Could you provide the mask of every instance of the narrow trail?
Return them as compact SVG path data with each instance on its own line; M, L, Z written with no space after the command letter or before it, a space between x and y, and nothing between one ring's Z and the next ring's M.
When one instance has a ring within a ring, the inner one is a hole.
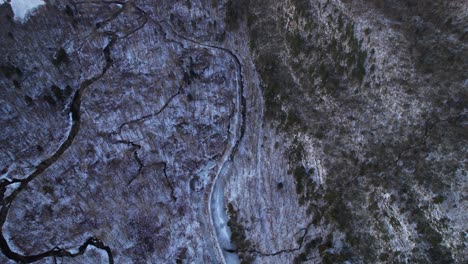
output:
M237 72L236 81L236 88L237 92L235 105L236 109L235 114L232 119L233 124L228 127L234 131L229 131L230 137L228 145L219 163L218 169L210 189L208 200L208 210L209 218L217 249L217 253L222 263L239 263L240 261L230 240L230 231L227 222L228 217L224 205L224 190L225 178L228 177L227 173L240 144L245 132L246 108L246 100L244 96L244 85L242 64L238 56L232 51L226 48L210 44L205 44L186 37L176 32L171 24L165 21L161 21L172 34L178 38L197 46L219 50L227 53L232 58L236 65Z

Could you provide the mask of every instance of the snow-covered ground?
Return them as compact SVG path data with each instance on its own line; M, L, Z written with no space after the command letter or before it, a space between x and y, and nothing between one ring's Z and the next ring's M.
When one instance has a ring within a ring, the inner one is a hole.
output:
M225 263L230 264L236 264L240 263L239 257L235 254L227 251L224 249L235 249L230 240L231 236L231 231L227 223L228 222L228 218L226 213L226 209L224 205L224 192L225 180L221 177L227 177L227 170L230 165L228 160L220 170L219 175L220 175L214 185L211 202L211 211L213 224L215 228L218 241L220 247L224 255L224 259Z
M238 264L240 261L237 254L231 253L224 249L235 249L231 242L231 230L227 224L228 218L224 204L224 195L225 177L229 177L227 171L230 165L230 157L239 135L241 108L240 106L241 102L241 91L238 80L236 75L235 82L237 87L236 106L236 113L233 118L231 127L235 127L230 138L229 146L226 150L220 163L220 167L214 180L214 184L210 193L209 212L213 227L214 227L219 249L223 254L224 259L222 260L227 264Z
M38 8L40 6L45 4L46 3L42 0L11 0L10 4L13 10L14 14L14 19L18 21L22 22L26 21L31 12ZM2 0L2 3L7 2L4 0Z

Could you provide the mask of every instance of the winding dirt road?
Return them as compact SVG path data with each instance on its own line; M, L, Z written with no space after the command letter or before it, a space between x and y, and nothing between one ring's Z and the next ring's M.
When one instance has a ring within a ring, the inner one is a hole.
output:
M238 256L233 251L234 247L230 240L231 232L227 224L228 220L224 204L224 186L233 158L244 135L245 129L246 103L243 95L244 91L244 82L242 72L242 65L238 56L232 51L226 48L214 45L201 43L195 40L186 37L176 32L171 24L165 21L162 21L173 35L194 45L207 48L220 50L229 54L236 66L237 75L236 76L236 106L235 113L232 119L229 133L230 135L228 145L219 163L217 172L210 189L208 200L208 210L210 221L213 231L214 238L217 247L218 255L222 263L235 264L240 262Z
M0 249L6 257L18 262L27 263L35 262L48 257L76 257L84 254L88 246L93 246L105 251L108 256L109 263L114 263L111 249L96 237L90 237L73 252L60 248L55 248L45 252L34 255L24 255L13 251L3 233L2 228L7 219L8 213L12 202L31 181L40 175L60 158L73 142L80 129L80 109L82 96L87 87L103 77L112 64L111 49L119 37L113 32L104 32L110 41L103 50L104 57L106 62L100 73L84 81L76 92L70 106L71 126L68 134L55 152L51 156L40 163L30 175L22 179L2 180L0 184L0 193L3 198L0 204ZM166 32L171 32L176 37L197 46L213 49L227 53L236 66L236 86L235 113L231 120L228 145L219 163L207 167L207 169L217 168L208 197L208 209L209 219L212 229L213 238L216 244L218 257L222 263L239 263L239 258L233 251L234 247L230 240L231 233L227 224L228 218L224 205L224 186L233 158L244 135L245 127L246 104L243 96L244 84L242 73L242 65L238 56L232 51L223 47L201 43L178 34L173 28L171 24L166 22L161 22ZM12 188L13 184L19 185L7 196L7 190ZM120 15L120 9L115 15Z

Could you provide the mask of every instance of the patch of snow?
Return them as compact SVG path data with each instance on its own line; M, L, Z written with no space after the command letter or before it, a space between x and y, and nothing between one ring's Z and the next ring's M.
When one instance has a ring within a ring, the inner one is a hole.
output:
M17 165L16 163L12 163L8 168L6 173L0 176L0 180L3 179L5 179L9 181L10 183L11 181L11 180L9 176L10 172L14 170L15 168L16 170Z
M240 260L237 254L228 252L225 252L224 258L225 256L226 263L240 263Z
M19 187L20 187L21 184L18 181L17 183L13 183L8 185L6 188L6 190L4 194L4 197L8 197L9 196Z
M26 21L29 15L31 15L31 12L38 8L40 6L45 4L46 3L42 0L10 0L10 4L14 13L14 17L16 21L24 22ZM7 1L3 0L2 2L3 4Z
M70 131L73 125L73 119L71 111L69 114L69 127Z
M464 87L468 87L468 79L466 79L465 81L464 79L463 85Z

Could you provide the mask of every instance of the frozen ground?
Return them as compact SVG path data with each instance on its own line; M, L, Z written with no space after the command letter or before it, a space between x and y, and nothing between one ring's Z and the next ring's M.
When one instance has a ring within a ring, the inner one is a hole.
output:
M466 263L466 180L467 127L466 91L468 4L465 0L370 0L366 1L306 0L76 1L47 0L41 1L18 1L0 5L0 197L0 263L41 261L37 263L252 263Z
M42 0L10 0L10 4L12 7L14 14L14 19L23 22L27 20L29 15L36 9L42 5L46 3ZM6 0L2 0L2 2L6 2Z

